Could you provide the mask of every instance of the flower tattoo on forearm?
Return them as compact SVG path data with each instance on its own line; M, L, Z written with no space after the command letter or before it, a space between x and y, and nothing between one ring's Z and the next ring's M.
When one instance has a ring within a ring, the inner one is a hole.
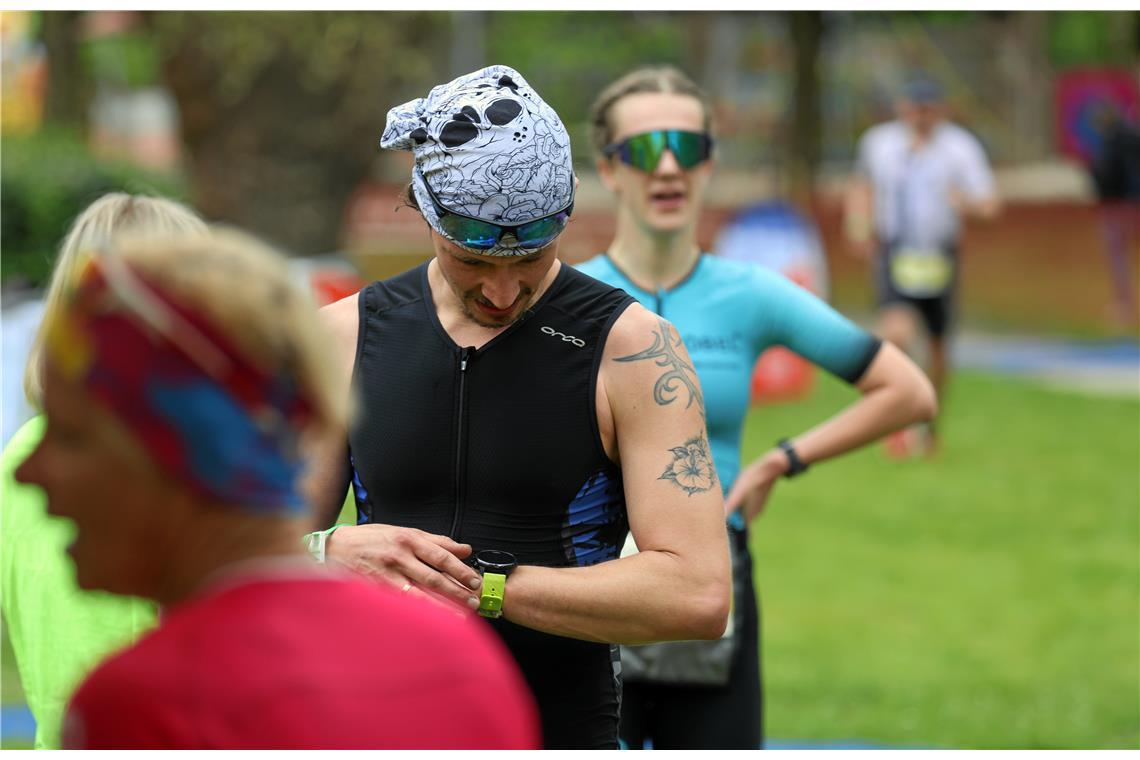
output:
M672 460L659 479L672 481L675 485L685 491L687 495L709 491L717 484L717 477L712 459L709 453L708 443L702 431L696 436L688 440L682 445L671 449Z
M668 369L656 381L654 387L654 399L658 405L667 405L676 400L682 386L688 390L688 399L685 409L689 408L695 399L703 419L705 412L703 398L695 380L696 373L693 367L677 354L676 347L682 344L679 334L674 339L671 325L664 319L659 319L659 332L653 333L653 346L635 354L613 359L619 362L629 362L653 359L659 367Z

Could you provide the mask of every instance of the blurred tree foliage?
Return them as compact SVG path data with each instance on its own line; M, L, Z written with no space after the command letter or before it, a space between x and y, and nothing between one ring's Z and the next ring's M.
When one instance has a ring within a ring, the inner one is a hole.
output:
M141 30L132 29L121 33L103 35L85 42L81 49L83 62L90 73L104 85L125 89L145 87L156 84L161 74L157 58L158 52L152 38Z
M83 14L78 11L43 12L38 18L42 21L41 33L44 44L49 52L48 82L45 99L45 119L49 122L74 126L82 124L91 95L91 77L87 69L81 65L80 43Z
M651 64L673 64L695 76L698 72L692 71L695 36L683 21L686 14L659 12L516 12L512 13L490 13L487 24L488 62L509 65L521 72L561 116L571 134L573 151L577 165L593 163L589 139L588 114L593 98L609 83L635 66Z
M20 279L31 285L43 285L50 274L57 248L74 218L82 209L104 193L115 191L159 195L181 199L185 197L185 187L176 179L151 173L130 164L100 161L93 156L78 132L54 127L26 137L6 136L4 140L4 159L0 169L0 248L3 252L2 276L5 281Z
M335 248L344 204L353 188L373 170L387 108L425 93L432 86L457 75L458 47L467 44L486 52L478 65L505 64L519 69L566 120L579 164L591 161L586 120L591 99L605 84L636 64L654 62L687 63L693 35L674 13L530 12L485 14L477 39L465 40L465 14L393 12L262 13L162 12L149 17L161 51L166 82L179 102L194 202L205 215L243 225L294 251L312 253Z
M48 109L54 121L81 126L95 75L100 85L133 88L161 79L178 100L191 200L208 218L237 223L294 252L315 253L337 248L346 200L359 183L382 168L398 166L400 157L382 158L377 142L389 107L426 93L430 87L483 64L502 63L519 69L565 119L579 168L592 163L588 124L588 105L603 86L634 66L651 63L675 63L719 97L757 94L745 84L763 77L769 93L787 78L787 109L762 124L741 123L734 137L753 132L776 146L772 151L791 162L803 185L809 186L819 159L823 114L820 56L836 43L828 14L800 12L774 33L784 38L768 42L755 63L720 54L715 14L660 11L608 12L200 12L145 12L146 28L113 39L82 41L82 12L44 13L43 38L51 50L52 70ZM1052 62L1058 66L1117 62L1122 50L1135 50L1138 13L1051 13L1048 38ZM919 14L860 14L841 29L850 31L890 16L945 29L975 26L981 18L998 21L1014 14L941 11ZM941 53L924 31L925 50ZM773 49L796 51L781 62ZM733 76L723 77L725 66L738 66Z
M1082 66L1107 65L1130 65L1140 56L1140 13L1135 11L1125 12L1111 12L1064 11L1050 14L1048 41L1051 61L1059 69ZM1122 38L1127 38L1128 44L1112 44Z
M436 82L446 64L447 13L365 12L292 13L164 12L149 16L158 43L166 82L179 104L194 204L205 216L238 224L293 252L311 254L335 249L348 194L372 171L388 107L425 93L424 84Z

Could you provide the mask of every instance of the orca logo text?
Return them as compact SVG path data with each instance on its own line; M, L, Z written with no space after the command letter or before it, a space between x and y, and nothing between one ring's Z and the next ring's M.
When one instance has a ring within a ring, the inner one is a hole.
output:
M585 347L585 342L577 337L567 335L548 326L542 326L541 331L545 334L555 337L560 337L563 342L570 343L577 347Z

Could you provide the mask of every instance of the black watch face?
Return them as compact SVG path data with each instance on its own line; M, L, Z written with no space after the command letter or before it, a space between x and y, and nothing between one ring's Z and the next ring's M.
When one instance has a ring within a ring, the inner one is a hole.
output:
M484 572L491 572L504 574L508 574L518 565L514 555L507 552L495 550L484 550L479 552L475 555L476 565Z

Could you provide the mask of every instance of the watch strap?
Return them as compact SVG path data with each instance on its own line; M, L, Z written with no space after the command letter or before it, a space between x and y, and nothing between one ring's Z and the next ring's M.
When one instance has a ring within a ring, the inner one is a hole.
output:
M341 525L336 525L326 530L314 532L307 534L303 537L305 547L313 558L318 563L324 563L326 558L326 548L328 537Z
M784 477L791 478L796 476L804 472L808 469L809 465L804 463L788 439L781 439L777 444L780 449L783 450L789 461L789 469L784 473Z
M498 618L502 615L503 600L507 576L501 573L485 572L482 576L482 585L480 591L480 605L478 609L478 615L489 618Z

